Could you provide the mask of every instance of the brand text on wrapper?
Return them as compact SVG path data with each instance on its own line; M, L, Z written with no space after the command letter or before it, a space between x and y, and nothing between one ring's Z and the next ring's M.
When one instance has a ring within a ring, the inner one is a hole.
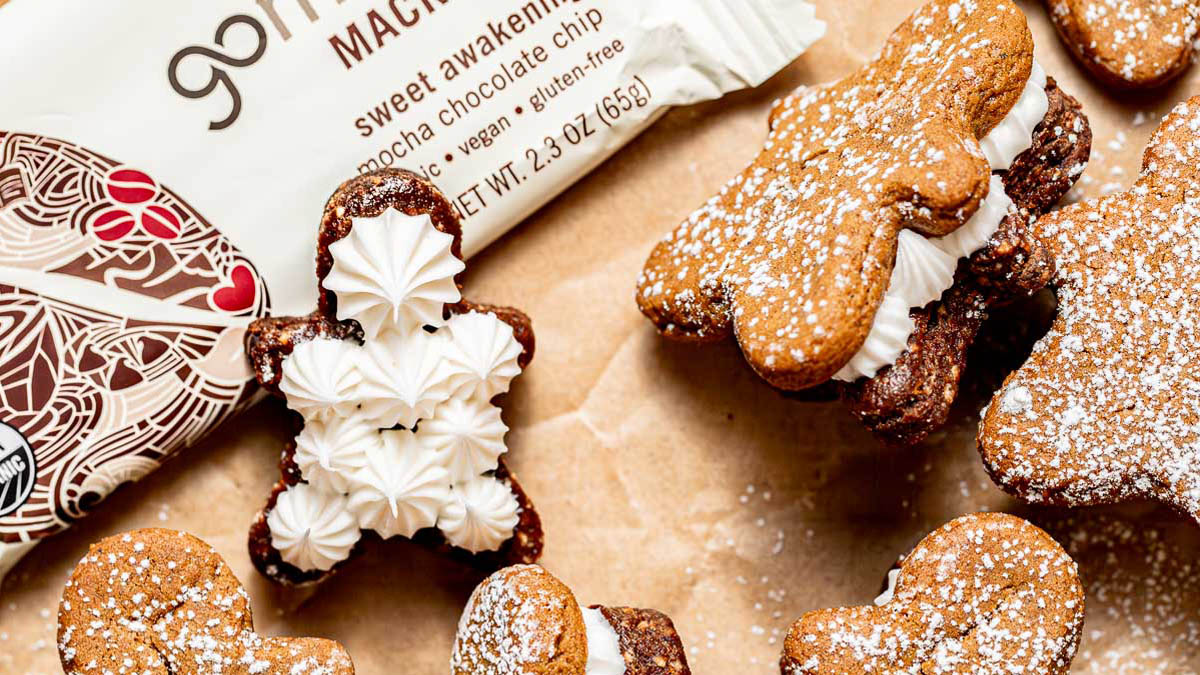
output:
M214 36L215 47L206 45L190 45L175 53L168 68L168 78L174 91L185 98L198 99L220 92L230 97L230 111L223 119L211 121L209 130L219 131L232 126L240 115L243 103L241 92L234 82L230 70L250 67L261 60L267 49L268 35L262 23L253 17L239 13L221 22ZM326 39L333 54L348 71L391 44L402 41L404 33L415 28L452 0L389 0L386 4L368 9L364 15ZM486 20L485 29L463 47L455 57L463 71L481 58L488 56L517 36L551 17L556 10L578 4L581 0L532 0L503 18ZM554 35L553 42L561 48L566 46L585 30L598 28L601 18L597 9L562 23L562 30ZM281 8L291 6L293 0L256 0L256 4L266 13L270 24L285 42L292 38L292 32ZM250 54L232 54L224 49L227 36L239 24L253 30L257 40ZM190 58L205 58L210 70L208 79L197 86L182 81L179 73L182 63ZM407 107L408 99L418 103L426 92L436 91L424 73L418 73L417 78L400 92L395 105ZM294 0L296 6L311 24L318 22L322 17L310 0ZM441 64L444 74L456 69L455 61L447 59ZM340 6L347 0L336 0Z

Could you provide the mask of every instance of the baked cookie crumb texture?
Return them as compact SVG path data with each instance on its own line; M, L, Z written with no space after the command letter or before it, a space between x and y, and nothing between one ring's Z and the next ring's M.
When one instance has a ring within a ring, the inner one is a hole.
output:
M517 310L467 302L461 298L461 227L449 203L431 183L407 171L386 170L357 177L340 186L327 205L318 239L317 269L321 292L316 313L306 317L263 319L249 327L246 346L258 380L269 391L284 398L303 424L281 458L282 477L250 531L250 551L258 570L279 583L298 584L321 580L359 552L362 532L385 538L404 536L484 569L537 561L542 549L542 529L529 499L504 462L506 431L498 402L533 356L534 340L529 318Z
M247 593L219 555L205 543L186 533L150 528L113 536L94 544L74 570L64 590L58 615L58 647L65 674L122 673L189 675L352 675L355 671L348 653L336 641L308 638L267 638L255 633Z
M1006 490L1030 502L1071 506L1113 503L1133 499L1156 499L1200 519L1200 386L1196 361L1200 356L1200 289L1200 98L1194 98L1176 107L1164 120L1146 150L1141 173L1131 190L1069 207L1039 220L1035 232L1052 250L1059 268L1052 282L1058 294L1058 312L1048 334L1039 341L1027 363L1010 376L990 404L979 431L979 448L990 475Z
M967 351L990 305L1037 291L1051 275L1049 256L1028 233L1029 223L1061 198L1085 169L1092 134L1077 102L1062 92L1033 59L1033 41L1023 12L1009 0L981 4L934 0L917 10L889 39L878 57L850 76L828 85L802 88L776 105L771 115L769 136L758 158L653 250L638 281L637 302L666 338L704 343L734 336L752 368L774 386L790 393L839 382L858 417L888 442L912 445L941 423L956 394Z
M960 517L927 536L901 563L888 590L871 606L813 611L793 624L785 641L780 670L785 675L844 675L874 673L920 673L927 675L970 673L1032 673L1058 675L1067 673L1078 646L1084 618L1084 594L1075 563L1048 534L1018 517L995 512Z
M1063 41L1078 60L1104 84L1117 89L1142 89L1160 86L1180 76L1193 61L1200 15L1200 0L1045 0L1048 11Z
M670 619L657 610L599 607L581 608L570 589L539 566L521 565L504 569L487 578L474 590L460 620L451 661L452 675L690 675L682 643Z

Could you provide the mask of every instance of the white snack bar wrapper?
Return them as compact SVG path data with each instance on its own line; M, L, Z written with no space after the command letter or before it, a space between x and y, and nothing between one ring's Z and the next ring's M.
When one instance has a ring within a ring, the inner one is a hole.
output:
M139 479L255 397L241 344L246 325L258 316L308 313L315 302L316 227L325 201L334 187L353 174L383 167L406 168L428 176L453 202L464 222L464 254L477 252L631 140L669 106L695 102L761 83L805 50L825 32L809 3L798 0L210 0L204 2L12 0L0 8L0 340L5 377L0 395L0 575L38 539L67 528L119 485Z

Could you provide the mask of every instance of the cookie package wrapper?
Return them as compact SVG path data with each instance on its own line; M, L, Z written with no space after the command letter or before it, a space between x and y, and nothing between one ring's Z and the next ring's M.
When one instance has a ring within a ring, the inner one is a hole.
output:
M0 393L0 575L38 540L70 526L122 483L138 480L256 397L241 347L245 326L257 316L309 313L315 292L316 215L331 189L349 176L381 167L403 167L426 175L452 200L464 223L464 254L474 254L589 171L654 121L669 106L691 103L761 83L801 53L825 32L811 5L799 0L509 0L485 3L462 0L212 0L197 2L10 0L0 10L0 93L0 340L5 374Z

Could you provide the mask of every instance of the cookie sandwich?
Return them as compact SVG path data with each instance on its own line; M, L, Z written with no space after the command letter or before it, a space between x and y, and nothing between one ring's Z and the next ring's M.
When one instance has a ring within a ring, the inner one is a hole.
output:
M1008 378L987 409L979 431L979 448L988 472L1001 487L1028 502L1070 506L1094 505L1146 499L1164 502L1200 521L1200 376L1196 375L1200 351L1200 146L1200 96L1177 106L1162 122L1145 152L1141 172L1130 190L1070 206L1039 221L1034 229L1058 262L1053 284L1058 300L1057 313L1048 333L1036 344L1030 359Z
M503 569L483 581L473 592L459 622L450 668L455 675L690 675L681 640L670 618L654 610L597 606L582 609L569 588L539 566L521 565Z
M776 104L770 116L768 139L757 159L653 249L638 282L637 301L642 311L667 339L703 343L735 338L751 367L775 388L808 396L841 395L858 418L889 444L914 444L943 422L956 395L968 348L992 305L1031 294L1045 285L1052 271L1050 257L1028 230L1032 220L1058 202L1082 172L1090 152L1091 131L1078 103L1062 91L1034 60L1033 39L1022 11L1010 0L982 3L935 0L922 6L892 34L877 57L840 81L799 90Z
M145 529L112 536L93 544L67 581L58 613L58 649L66 675L133 673L148 675L354 675L351 658L340 644L324 639L263 637L255 632L248 594L225 562L209 545L186 533L160 529Z
M299 433L282 454L282 477L250 531L250 554L261 573L282 584L299 584L321 580L357 553L364 531L381 538L408 537L484 570L537 561L544 546L540 518L504 460L506 428L498 402L533 356L534 338L529 318L519 311L462 300L461 226L450 203L430 182L408 171L384 170L359 176L343 184L327 203L318 238L317 269L320 290L317 310L309 316L262 319L251 325L245 343L259 384L284 399L299 421Z
M927 536L890 572L888 588L869 606L813 611L800 618L788 632L781 661L783 675L845 675L875 673L919 673L926 675L969 673L1037 673L1041 675L1062 675L1068 672L1080 639L1084 615L1084 594L1075 563L1054 539L1038 528L1014 515L983 513L960 517Z

